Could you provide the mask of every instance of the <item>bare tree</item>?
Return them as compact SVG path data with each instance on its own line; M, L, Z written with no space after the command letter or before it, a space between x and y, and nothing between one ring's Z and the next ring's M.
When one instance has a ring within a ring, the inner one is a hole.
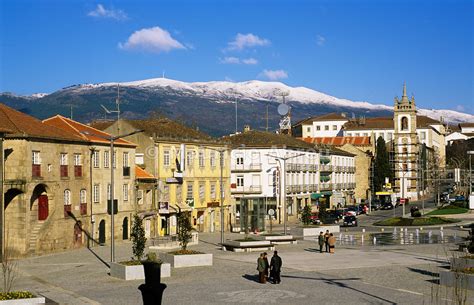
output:
M9 238L8 231L6 231L5 237L5 247L3 255L1 258L2 269L3 283L3 292L7 293L11 291L14 284L16 280L18 273L18 265L15 259L15 252L13 248L9 246Z

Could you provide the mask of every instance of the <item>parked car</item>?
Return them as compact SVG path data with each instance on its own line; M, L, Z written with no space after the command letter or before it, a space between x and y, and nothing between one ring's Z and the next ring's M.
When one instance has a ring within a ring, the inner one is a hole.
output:
M464 195L459 195L455 196L455 201L465 201L466 199Z
M317 225L319 225L321 223L319 219L319 217L317 213L313 213L312 215L311 213L310 219L311 223Z
M361 214L367 214L368 210L368 206L365 204L359 204L360 215Z
M333 224L338 223L340 219L335 211L327 211L325 217L320 219L324 224Z
M380 200L376 199L374 199L373 201L372 199L371 206L371 210L377 210L381 209L382 206Z
M356 216L357 215L361 214L361 208L360 210L359 206L349 206L347 209L348 212L355 212Z
M388 202L384 204L383 204L381 208L383 210L387 210L394 209L394 207L392 203Z
M356 216L345 216L343 220L342 226L358 226L358 222Z

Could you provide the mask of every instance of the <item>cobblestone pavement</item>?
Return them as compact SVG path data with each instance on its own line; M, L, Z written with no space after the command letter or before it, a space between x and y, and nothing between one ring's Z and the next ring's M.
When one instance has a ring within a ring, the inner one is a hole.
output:
M163 279L168 286L164 294L163 304L369 304L449 304L454 298L451 291L437 285L437 279L439 270L448 266L447 262L454 244L443 244L379 246L353 246L337 245L335 254L319 253L315 251L315 242L311 240L298 241L298 245L282 245L277 247L283 260L282 283L278 285L257 283L256 259L259 253L237 253L221 251L217 244L220 234L200 234L200 244L190 248L214 254L214 265L210 267L197 267L176 269L172 269L172 277ZM137 288L143 281L123 281L109 276L107 266L96 257L109 261L110 247L99 247L91 250L83 249L21 260L20 265L21 275L16 284L15 289L29 289L45 296L50 304L141 304L141 295ZM131 243L121 243L116 246L117 260L127 260L131 255ZM474 304L473 291L469 291L468 303ZM226 238L236 238L239 234L227 234Z

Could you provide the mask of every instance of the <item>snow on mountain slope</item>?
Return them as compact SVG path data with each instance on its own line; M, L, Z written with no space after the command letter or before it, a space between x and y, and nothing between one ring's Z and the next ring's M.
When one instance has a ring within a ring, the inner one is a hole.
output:
M120 86L154 91L171 90L174 94L195 95L213 100L220 103L228 101L231 102L236 99L259 100L281 102L281 93L288 93L286 100L290 102L297 102L305 104L316 104L372 110L379 110L392 111L393 107L390 105L372 104L368 102L355 102L350 100L337 98L305 87L291 87L279 82L268 82L255 80L243 82L212 81L208 82L194 82L190 83L164 78L156 78L152 79L120 83ZM419 109L419 114L428 116L438 120L442 117L446 121L454 123L459 122L474 122L474 115L466 114L451 110ZM118 83L103 83L99 84L88 84L69 87L63 90L75 90L79 91L96 88L107 87L115 87Z

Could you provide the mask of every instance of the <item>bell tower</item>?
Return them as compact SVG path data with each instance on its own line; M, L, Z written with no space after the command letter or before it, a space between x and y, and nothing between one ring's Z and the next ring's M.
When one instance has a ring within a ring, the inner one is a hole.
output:
M401 100L395 97L394 106L394 126L393 159L393 165L395 173L395 191L400 198L409 198L413 200L417 199L417 170L418 149L417 124L417 112L414 97L408 98L406 92L406 85L404 82Z

